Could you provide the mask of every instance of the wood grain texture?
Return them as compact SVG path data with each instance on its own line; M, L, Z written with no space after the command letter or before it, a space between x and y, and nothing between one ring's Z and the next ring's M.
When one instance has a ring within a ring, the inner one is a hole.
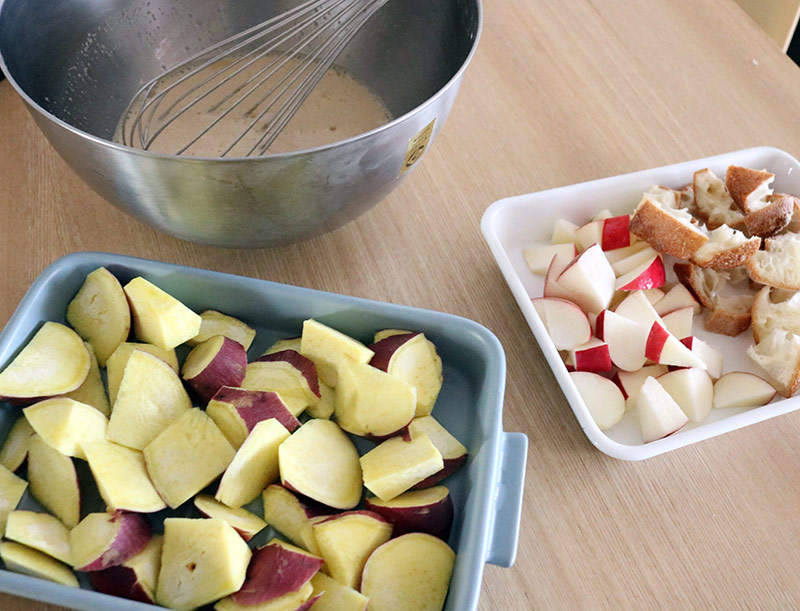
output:
M311 241L274 249L230 250L193 245L158 233L112 208L86 187L48 146L7 81L0 85L0 279L0 325L6 321L37 274L57 257L78 250L112 251L364 297L446 311L473 319L495 332L506 350L508 371L503 427L527 434L530 441L518 557L514 568L485 567L480 609L797 608L800 604L800 548L799 413L787 415L640 463L629 463L605 457L588 443L553 378L479 232L480 217L488 205L500 198L764 144L800 155L800 71L732 0L612 1L484 0L485 23L481 41L453 110L438 140L404 183L373 210L343 228ZM48 606L0 594L0 608L30 611Z

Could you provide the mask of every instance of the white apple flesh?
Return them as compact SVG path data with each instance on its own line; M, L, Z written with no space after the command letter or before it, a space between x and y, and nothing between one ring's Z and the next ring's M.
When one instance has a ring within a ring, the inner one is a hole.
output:
M768 404L776 395L776 388L766 380L758 375L742 371L734 371L722 375L714 384L714 392L713 407L720 408L758 407Z
M614 382L598 374L589 372L571 372L570 376L593 419L600 430L608 430L621 420L625 411L625 400L621 390Z
M564 299L543 297L533 299L532 302L557 350L569 350L587 342L591 337L592 332L588 317L578 305Z

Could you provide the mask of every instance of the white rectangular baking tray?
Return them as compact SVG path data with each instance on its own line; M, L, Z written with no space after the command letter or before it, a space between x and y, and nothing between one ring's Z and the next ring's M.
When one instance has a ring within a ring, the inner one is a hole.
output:
M768 170L777 175L772 186L776 192L800 194L800 163L786 152L770 147L756 147L725 154L504 199L494 202L483 215L481 225L483 234L507 283L585 434L599 450L618 459L641 460L792 411L800 407L800 396L785 400L779 397L763 407L713 410L706 422L695 424L690 423L671 436L644 444L633 414L630 410L619 424L605 431L600 430L591 417L531 302L531 298L542 295L544 277L529 272L522 255L522 249L536 243L548 243L554 222L561 217L580 225L605 208L616 214L630 213L639 201L643 192L654 185L678 188L690 182L695 171L706 167L722 178L729 164ZM746 332L735 338L704 332L701 320L695 320L695 334L725 354L725 371L748 371L765 375L744 353L752 341L752 333Z

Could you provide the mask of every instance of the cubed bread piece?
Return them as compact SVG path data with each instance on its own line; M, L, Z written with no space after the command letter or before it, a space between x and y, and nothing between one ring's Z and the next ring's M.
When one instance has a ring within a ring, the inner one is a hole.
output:
M709 240L691 257L691 262L702 267L714 269L725 269L743 266L747 261L759 248L761 244L761 238L756 236L749 238L742 232L725 225L721 225L709 233Z
M747 355L765 371L770 382L775 386L778 393L784 397L791 397L800 386L800 336L777 329L768 333L761 341L747 349Z
M629 229L633 234L649 243L656 250L661 253L670 255L683 259L689 259L709 238L704 228L700 227L690 213L683 209L666 207L651 197L645 194L637 207L629 225Z
M789 233L800 233L800 198L791 195L781 194L786 197L791 197L793 206L792 216L789 222L783 231Z
M709 229L714 229L722 225L728 225L732 227L737 227L743 222L744 216L734 202L723 180L717 177L710 169L706 168L693 173L694 213L706 223Z
M716 270L700 267L691 263L675 263L673 268L680 282L689 289L703 306L709 309L704 324L706 330L729 336L737 336L750 326L752 305L755 294L750 290L748 278L743 268L733 268L726 270Z
M732 165L727 168L725 184L735 204L747 215L767 205L766 198L773 193L770 186L776 175L764 170L759 170Z
M746 215L744 219L744 223L748 233L752 236L769 237L776 234L785 228L791 221L795 205L793 196L781 194L771 194L766 199L767 205Z
M748 261L746 265L748 276L757 283L793 290L800 290L800 238L800 234L788 233L765 239L764 244L765 248L755 253Z
M754 342L758 343L773 330L780 330L800 335L800 292L785 290L764 285L757 293L752 306L752 327Z
M670 188L658 185L654 185L647 191L646 191L644 195L652 199L660 205L666 208L675 209L680 208L680 198L678 192Z

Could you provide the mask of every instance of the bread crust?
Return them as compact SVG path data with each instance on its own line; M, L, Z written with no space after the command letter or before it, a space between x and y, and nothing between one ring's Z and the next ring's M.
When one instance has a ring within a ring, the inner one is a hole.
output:
M732 165L727 168L725 183L728 190L734 202L743 212L748 213L752 212L747 205L746 200L749 195L764 184L773 180L775 175L766 171Z
M795 205L793 196L782 194L773 194L767 197L768 205L745 216L744 223L748 234L752 236L767 237L773 236L786 228L791 220Z
M707 235L694 225L684 222L667 212L649 197L645 196L640 203L630 221L629 229L633 234L649 243L656 251L683 259L688 259L709 239Z
M723 269L728 269L742 266L759 250L762 240L758 237L754 237L736 246L715 252L710 258L702 257L700 251L693 256L691 262L701 267L718 270Z
M740 299L733 303L729 300L723 300L711 294L707 286L704 269L692 263L677 262L673 265L673 269L678 279L693 294L700 304L708 310L704 324L705 330L724 335L734 337L739 335L750 327L751 321L752 299L746 299L753 296L743 292Z

